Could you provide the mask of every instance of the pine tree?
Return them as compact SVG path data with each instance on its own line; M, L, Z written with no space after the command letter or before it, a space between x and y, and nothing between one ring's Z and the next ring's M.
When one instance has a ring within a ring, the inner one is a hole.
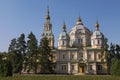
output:
M41 73L53 73L53 68L52 57L53 57L51 53L51 49L50 48L48 39L45 37L41 39L40 45L39 49L40 47L40 61L41 69Z
M22 55L25 55L26 53L26 49L27 47L25 39L25 35L23 34L21 34L17 41L18 45L17 43L17 47L19 51Z
M13 38L11 41L10 46L9 44L8 52L15 53L16 53L17 47L17 42L16 38Z
M28 36L29 41L28 39L27 43L27 47L28 45L27 52L28 61L27 59L28 62L28 66L29 66L28 72L30 72L32 70L33 70L35 74L37 71L38 65L37 61L38 57L38 45L37 40L34 34L31 32Z
M24 58L26 54L26 48L27 48L25 39L25 35L23 34L21 34L19 38L17 40L17 50L19 57L18 70L18 71L20 74L23 67L23 64Z
M12 39L8 50L9 55L8 53L9 57L7 58L9 59L13 66L13 72L16 73L21 73L23 63L23 59L25 55L26 51L26 47L25 36L24 34L21 34L19 38L17 40L16 38Z
M10 45L9 44L8 55L8 59L11 63L13 67L13 72L17 73L18 71L19 73L18 68L18 64L20 59L19 58L18 52L17 49L17 39L15 37L13 40L12 38Z

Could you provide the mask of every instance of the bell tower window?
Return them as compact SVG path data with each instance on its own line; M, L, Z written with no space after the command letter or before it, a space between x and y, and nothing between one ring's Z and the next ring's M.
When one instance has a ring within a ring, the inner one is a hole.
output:
M98 40L98 46L100 44L100 40Z
M65 44L63 40L62 43L63 46Z

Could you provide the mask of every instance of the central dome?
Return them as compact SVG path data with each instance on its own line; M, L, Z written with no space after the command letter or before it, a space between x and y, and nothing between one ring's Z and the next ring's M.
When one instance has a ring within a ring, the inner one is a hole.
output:
M89 29L84 26L80 17L79 17L76 23L76 24L71 30L69 34L70 38L70 47L79 47L83 45L84 44L86 43L84 43L86 39L87 38L85 37L91 33ZM90 39L89 36L88 39Z

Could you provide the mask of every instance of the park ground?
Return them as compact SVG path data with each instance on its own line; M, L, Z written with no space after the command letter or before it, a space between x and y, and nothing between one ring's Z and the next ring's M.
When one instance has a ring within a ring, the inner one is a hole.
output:
M0 80L120 80L120 75L118 78L118 76L104 75L36 75L32 74L34 75L31 74L29 75L15 75L12 77L0 77Z

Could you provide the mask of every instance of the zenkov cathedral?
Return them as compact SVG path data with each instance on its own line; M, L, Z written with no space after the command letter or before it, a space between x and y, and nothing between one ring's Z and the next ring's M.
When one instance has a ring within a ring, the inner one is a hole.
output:
M74 27L67 33L66 29L67 27L65 23L64 23L62 27L62 31L59 36L58 41L58 46L56 50L54 47L54 35L52 31L52 25L50 21L49 9L47 10L46 21L44 25L44 30L42 36L43 37L47 37L49 41L49 46L50 46L52 50L51 54L52 53L54 57L55 68L54 66L55 72L55 73L66 74L106 74L108 73L107 58L106 60L107 50L107 37L106 39L104 35L99 29L99 25L98 20L95 25L95 31L93 32L91 32L87 27L86 28L82 22L82 20L79 16L77 21Z

